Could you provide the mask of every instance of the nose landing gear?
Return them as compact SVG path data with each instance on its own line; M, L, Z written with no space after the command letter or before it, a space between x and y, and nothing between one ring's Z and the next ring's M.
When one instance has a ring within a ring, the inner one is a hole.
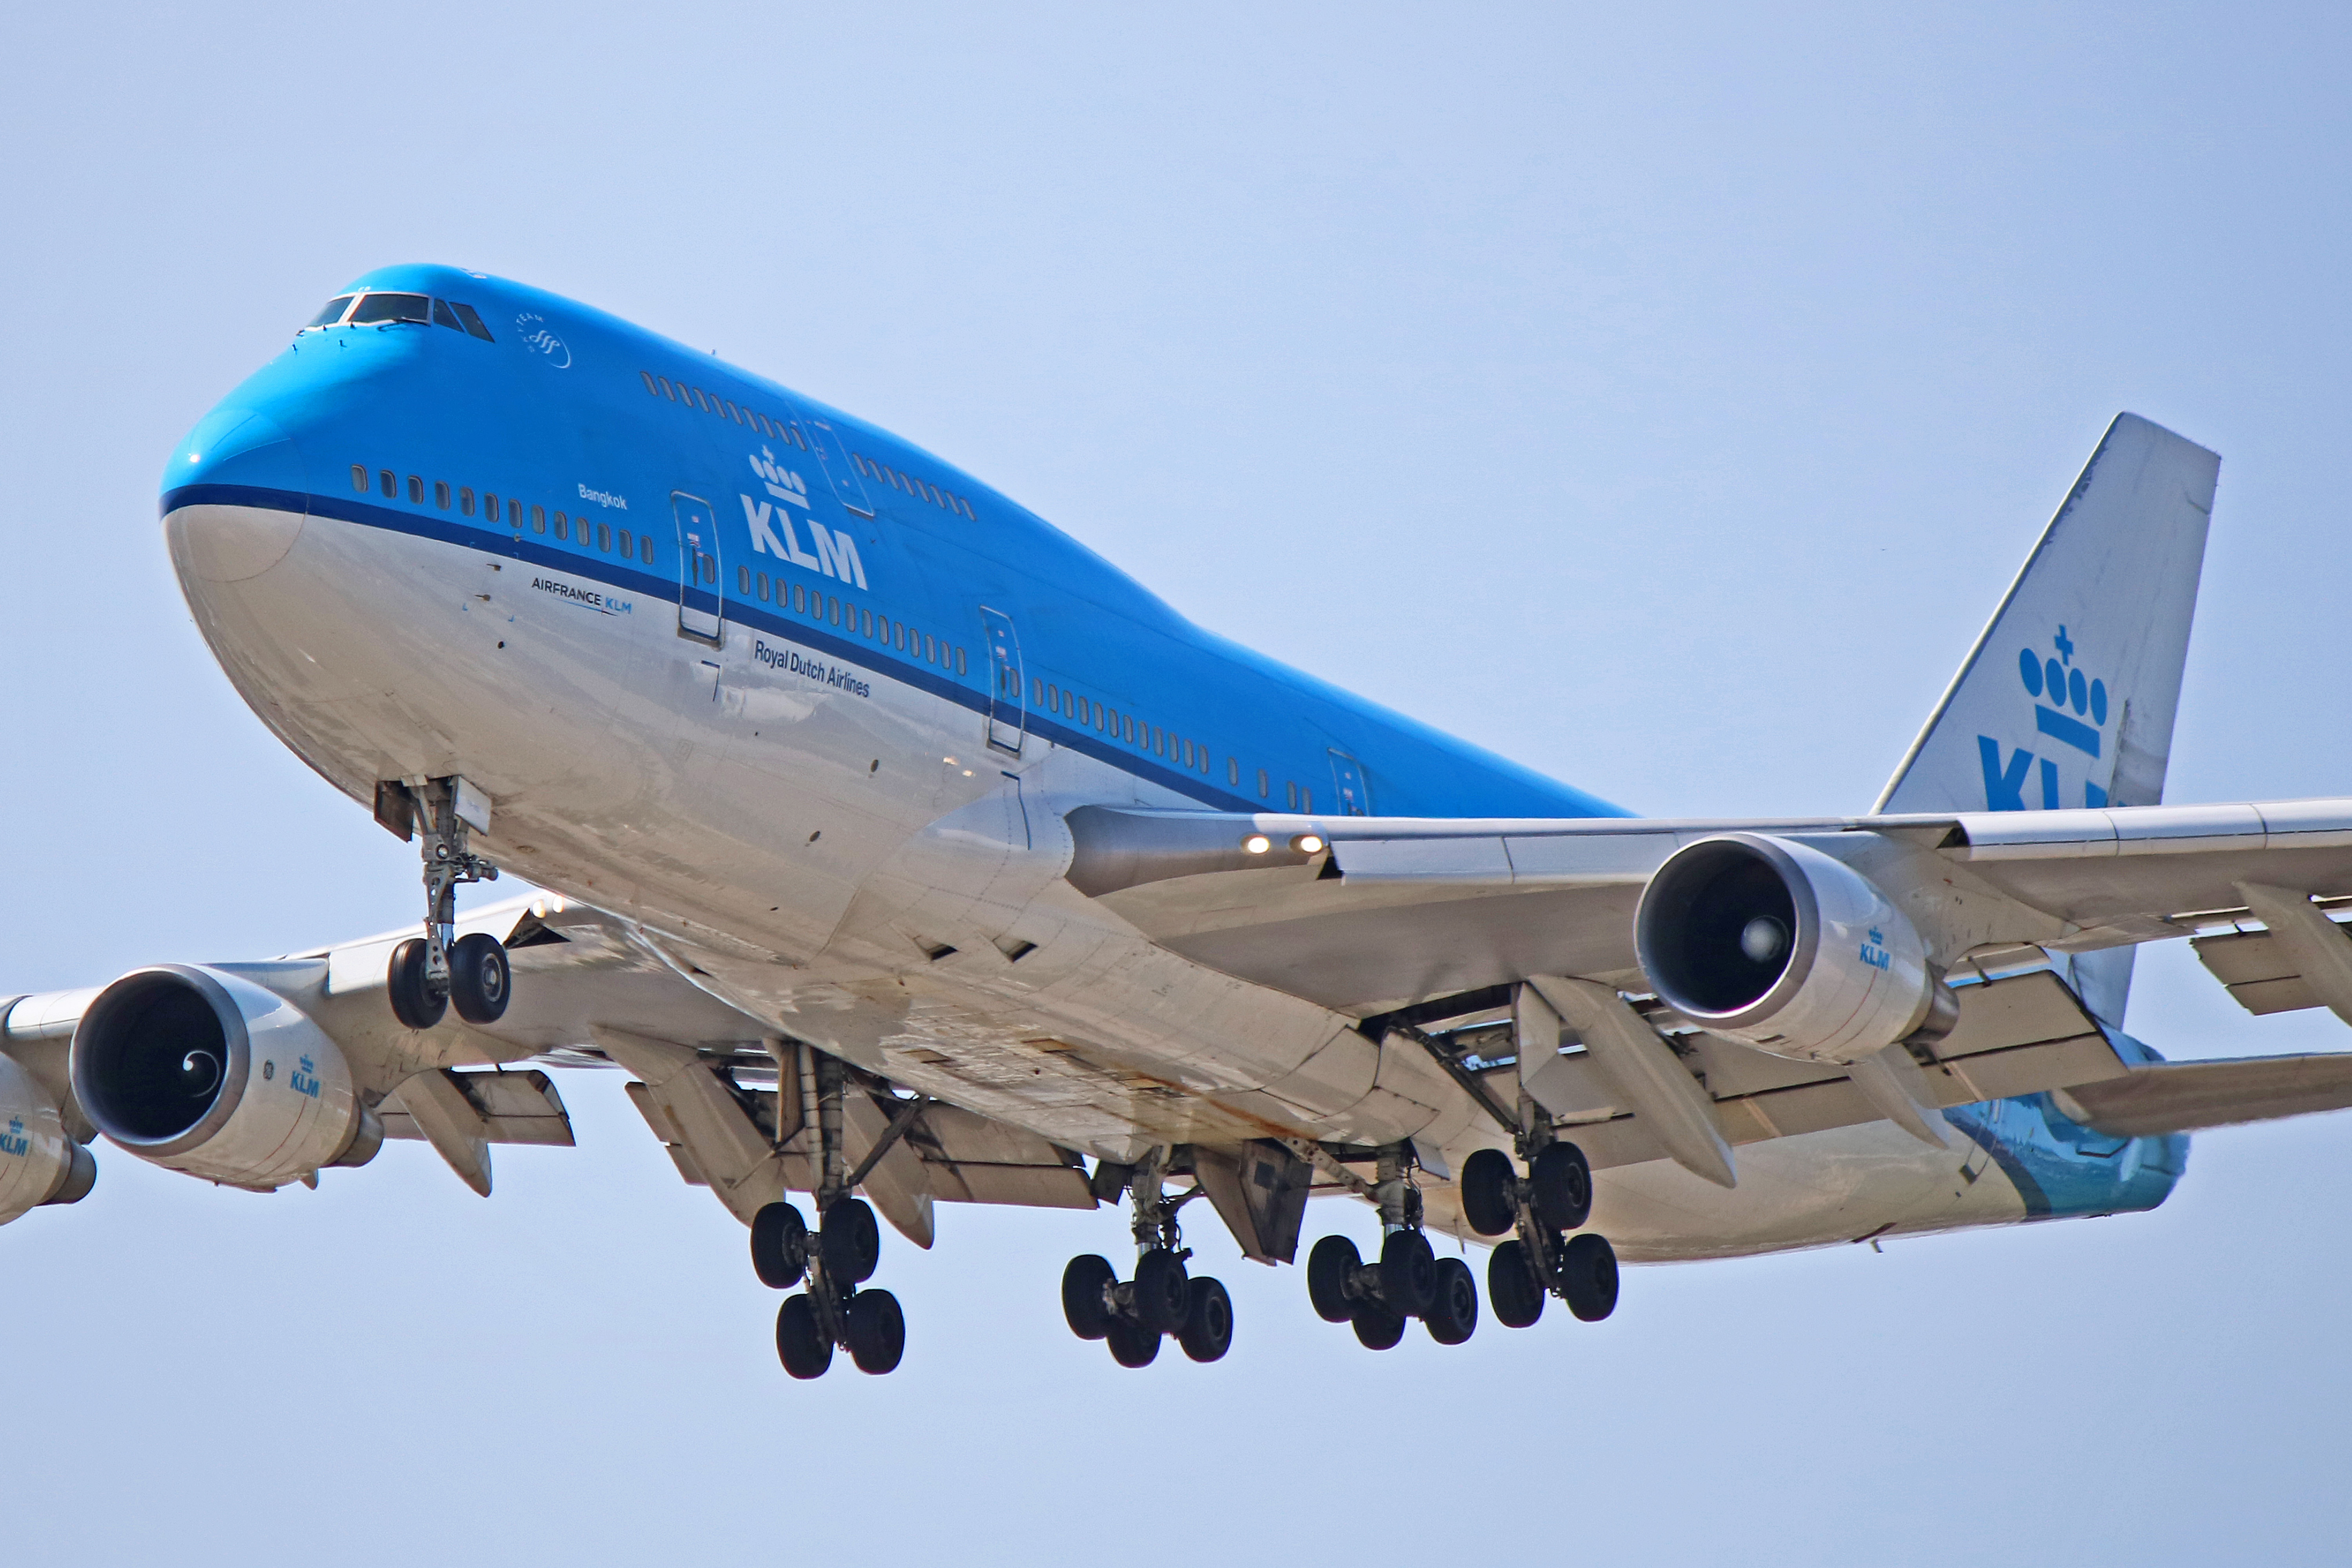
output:
M836 1347L846 1350L857 1369L871 1374L887 1373L900 1364L905 1346L905 1321L899 1303L888 1290L860 1289L879 1266L879 1229L870 1205L849 1194L866 1171L846 1172L842 1136L845 1073L838 1058L819 1055L815 1060L822 1163L817 1205L822 1219L814 1239L797 1206L782 1200L764 1205L754 1215L750 1241L754 1272L771 1289L788 1289L805 1279L807 1289L786 1297L776 1320L778 1358L790 1376L806 1381L828 1371ZM869 1151L865 1164L869 1167L887 1147L887 1142Z
M415 790L394 780L378 784L377 818L405 839L413 834L420 841L426 908L424 936L401 942L391 953L386 989L396 1017L410 1029L432 1028L453 1003L462 1019L480 1026L497 1021L506 1011L512 985L507 953L497 938L479 931L454 941L454 889L458 883L496 880L498 867L468 849L468 831L488 829L488 800L461 777L431 779Z
M1139 1253L1133 1280L1121 1282L1109 1260L1095 1254L1076 1258L1066 1266L1062 1283L1062 1302L1067 1325L1080 1339L1107 1341L1114 1359L1124 1367L1140 1368L1156 1359L1163 1337L1174 1337L1189 1359L1204 1363L1220 1360L1231 1346L1233 1306L1223 1285L1211 1277L1191 1278L1175 1215L1181 1205L1203 1191L1198 1185L1170 1197L1161 1191L1167 1172L1167 1150L1155 1148L1127 1180L1135 1213L1132 1229Z

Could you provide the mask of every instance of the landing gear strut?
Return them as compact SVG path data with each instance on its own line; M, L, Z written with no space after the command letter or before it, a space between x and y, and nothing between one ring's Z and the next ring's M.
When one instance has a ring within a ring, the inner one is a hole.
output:
M1377 1177L1367 1193L1380 1208L1384 1236L1378 1261L1366 1265L1353 1242L1343 1237L1325 1237L1311 1249L1307 1263L1307 1290L1316 1311L1328 1321L1349 1323L1360 1343L1372 1350L1387 1350L1401 1342L1408 1319L1419 1319L1440 1344L1458 1344L1472 1337L1478 1318L1478 1291L1469 1267L1458 1258L1437 1258L1423 1231L1422 1194L1410 1179L1415 1158L1409 1144L1398 1143L1379 1150Z
M1214 1278L1190 1278L1176 1215L1181 1205L1203 1191L1199 1185L1171 1196L1162 1191L1169 1171L1168 1150L1154 1147L1125 1179L1134 1210L1132 1230L1139 1254L1133 1280L1120 1282L1112 1263L1097 1255L1078 1256L1066 1266L1062 1283L1062 1304L1069 1328L1081 1339L1107 1341L1114 1359L1130 1369L1146 1365L1156 1358L1163 1337L1173 1337L1192 1360L1204 1363L1221 1359L1231 1346L1233 1309L1225 1288Z
M1575 1144L1556 1139L1549 1115L1523 1099L1517 1146L1528 1172L1522 1179L1501 1150L1482 1148L1465 1160L1459 1187L1465 1219L1480 1235L1517 1234L1496 1246L1487 1266L1489 1294L1497 1319L1509 1328L1529 1327L1540 1318L1547 1295L1558 1296L1580 1321L1596 1321L1611 1315L1618 1297L1618 1267L1613 1250L1604 1237L1592 1232L1568 1236L1589 1219L1593 1194L1589 1163Z
M844 1067L838 1058L819 1054L814 1059L822 1168L815 1199L821 1220L814 1237L797 1207L782 1200L764 1205L754 1216L750 1244L755 1273L771 1289L788 1289L805 1279L806 1290L788 1296L779 1308L775 1344L784 1370L795 1379L813 1379L829 1370L836 1347L846 1350L860 1371L877 1375L896 1369L903 1356L906 1325L898 1300L888 1290L858 1289L875 1273L879 1258L879 1230L870 1205L850 1194L856 1184L846 1166L843 1140Z
M393 808L413 824L421 847L426 907L424 937L406 940L394 948L388 965L387 990L395 1016L409 1028L423 1029L436 1025L453 1002L461 1018L481 1026L497 1021L507 1008L512 984L506 951L496 937L479 931L454 941L454 889L460 883L496 880L498 867L468 849L468 831L488 825L488 803L462 778L432 779L415 790L392 782L379 786L378 818L385 818L387 792L398 791L405 807Z

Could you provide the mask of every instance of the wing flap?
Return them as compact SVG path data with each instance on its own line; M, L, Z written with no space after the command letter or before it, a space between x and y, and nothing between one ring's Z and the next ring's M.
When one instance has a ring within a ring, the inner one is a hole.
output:
M2352 1054L2338 1053L2141 1065L2120 1076L2062 1091L2056 1098L2066 1115L2101 1132L2118 1137L2155 1135L2254 1122L2352 1107Z

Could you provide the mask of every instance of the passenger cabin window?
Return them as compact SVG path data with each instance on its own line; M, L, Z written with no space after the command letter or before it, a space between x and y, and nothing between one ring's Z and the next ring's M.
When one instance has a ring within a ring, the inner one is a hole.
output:
M360 493L366 493L373 488L369 472L363 465L352 465L352 475L354 490Z

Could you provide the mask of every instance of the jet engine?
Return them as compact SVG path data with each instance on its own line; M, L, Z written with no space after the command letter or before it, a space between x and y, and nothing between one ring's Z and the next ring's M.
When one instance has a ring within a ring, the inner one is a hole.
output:
M289 1002L250 981L222 970L173 964L136 970L102 990L83 1013L72 1041L70 1074L75 1094L87 1116L112 1142L152 1163L222 1184L267 1190L310 1175L321 1166L363 1164L380 1147L383 1129L354 1095L352 1075L343 1054L310 1017Z
M0 1054L0 1225L43 1205L75 1203L90 1190L96 1174L95 1160L66 1131L57 1102L32 1074L12 1058Z
M1951 994L1928 964L1923 942L1909 920L1866 878L1822 852L1794 841L1739 832L1700 840L1680 849L1661 866L1644 890L1634 921L1637 953L1658 996L1706 1030L1789 1058L1848 1063L1926 1031L1947 1032L1958 1013Z

